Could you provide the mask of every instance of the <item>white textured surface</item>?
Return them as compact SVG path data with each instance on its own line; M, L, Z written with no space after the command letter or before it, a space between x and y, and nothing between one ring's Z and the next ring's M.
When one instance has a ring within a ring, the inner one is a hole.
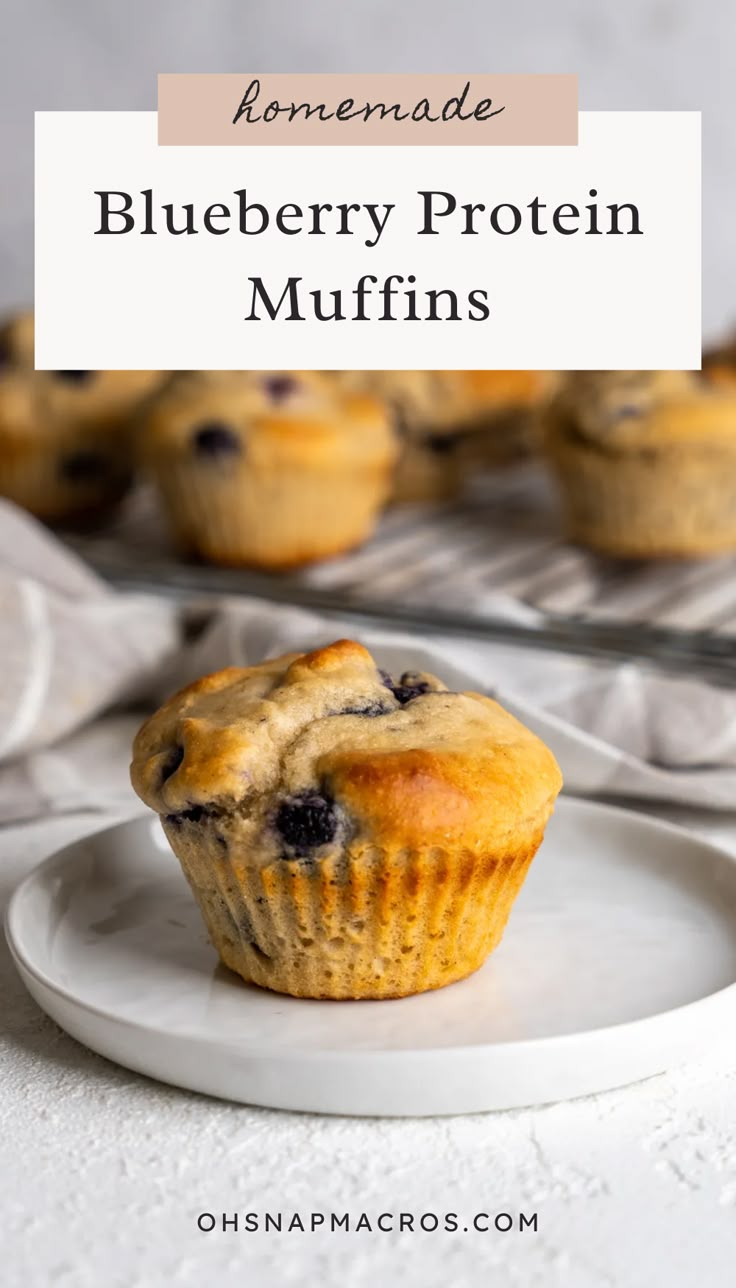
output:
M725 1288L733 1283L736 1240L736 1037L732 1059L705 1057L697 1066L620 1091L543 1109L452 1119L381 1121L324 1118L231 1106L169 1089L123 1071L82 1049L42 1015L24 992L3 945L0 978L6 1021L2 1058L0 1197L3 1214L2 1288L136 1288L322 1285L361 1288L373 1284L461 1288L648 1288L665 1283L671 1288ZM458 1212L459 1233L200 1233L195 1226L199 1212L341 1212ZM4 897L33 862L70 838L101 825L99 819L77 817L0 832L0 881ZM538 1212L538 1232L462 1233L463 1219L477 1212ZM736 849L736 820L691 814L692 825Z

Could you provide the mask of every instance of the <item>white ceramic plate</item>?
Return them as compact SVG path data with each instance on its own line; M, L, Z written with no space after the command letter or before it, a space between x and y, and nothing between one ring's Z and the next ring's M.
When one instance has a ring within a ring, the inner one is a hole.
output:
M513 914L503 943L474 977L433 994L384 1002L322 1002L290 999L246 986L217 963L187 885L155 819L134 820L74 844L47 860L24 881L11 900L7 937L22 977L38 1004L75 1038L116 1062L167 1082L234 1100L294 1110L375 1115L429 1115L489 1110L580 1096L652 1075L697 1054L736 1021L736 860L678 829L609 807L562 797Z

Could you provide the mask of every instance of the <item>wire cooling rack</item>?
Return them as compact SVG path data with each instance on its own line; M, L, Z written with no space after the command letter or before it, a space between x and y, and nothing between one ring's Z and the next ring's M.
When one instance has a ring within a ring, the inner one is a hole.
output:
M550 484L534 466L524 466L483 481L460 505L404 506L387 511L373 539L360 550L294 574L277 575L212 567L183 560L169 542L152 497L142 490L106 529L68 537L69 542L101 574L118 585L188 597L245 594L415 631L476 637L593 656L634 659L725 684L736 684L736 555L696 561L633 562L599 558L564 541Z

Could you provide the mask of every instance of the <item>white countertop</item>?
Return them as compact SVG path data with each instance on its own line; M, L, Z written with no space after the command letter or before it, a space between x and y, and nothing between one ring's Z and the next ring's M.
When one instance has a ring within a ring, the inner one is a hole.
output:
M26 994L3 942L0 961L3 1007L0 1196L3 1214L2 1288L125 1288L335 1285L357 1288L374 1284L453 1288L605 1288L722 1287L733 1284L736 1259L736 1033L729 1053L620 1091L537 1109L447 1119L366 1120L291 1114L222 1103L153 1083L85 1050L48 1020ZM65 842L114 820L84 814L0 831L0 890L3 900L33 864ZM249 1232L243 1228L244 1213L280 1212L307 1220L312 1212L369 1215L374 1231ZM383 1233L374 1228L379 1214L458 1213L460 1230ZM690 826L736 852L736 817L667 809L662 816ZM537 1230L473 1231L474 1214L537 1214ZM239 1228L202 1233L196 1226L199 1213L239 1215Z

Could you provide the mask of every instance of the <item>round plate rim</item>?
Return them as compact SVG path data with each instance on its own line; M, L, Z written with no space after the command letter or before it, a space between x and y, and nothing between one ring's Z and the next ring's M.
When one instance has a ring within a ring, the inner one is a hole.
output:
M106 836L125 832L132 826L154 820L152 816L138 813L121 822L83 835L50 854L21 879L10 898L5 917L5 938L17 968L64 1002L92 1016L139 1033L169 1036L204 1049L235 1045L240 1052L256 1059L289 1058L295 1054L287 1048L256 1045L250 1050L242 1039L231 1045L224 1039L214 1043L196 1032L183 1029L173 1034L157 1025L124 1016L83 999L48 975L31 960L23 949L14 925L27 892L41 876L75 852L81 844L100 841ZM360 1052L323 1047L316 1051L299 1051L298 1059L305 1062L355 1060L357 1053L372 1061L396 1061L417 1058L447 1059L463 1054L494 1051L501 1053L559 1052L584 1040L604 1039L610 1035L624 1038L659 1022L687 1016L709 1004L736 1001L736 977L733 982L693 1001L633 1020L596 1028L586 1028L544 1037L443 1047L423 1047L419 1049L365 1049ZM679 825L643 814L631 809L565 793L559 798L556 808L612 817L660 835L664 833L709 852L736 868L736 855Z

